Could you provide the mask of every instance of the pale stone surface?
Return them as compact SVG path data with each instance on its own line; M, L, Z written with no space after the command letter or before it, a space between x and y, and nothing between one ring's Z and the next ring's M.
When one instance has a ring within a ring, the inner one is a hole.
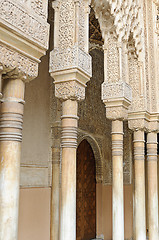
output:
M112 192L113 200L113 240L124 240L124 209L123 188L123 122L118 120L114 121L112 121L112 154L113 170L112 168L113 174Z
M1 240L5 239L10 240L17 240L18 228L18 220L19 198L19 189L20 167L21 150L22 132L23 115L24 93L25 85L23 81L19 79L13 80L9 79L5 81L5 83L3 90L3 101L1 104L1 110L0 133L0 188L0 214L1 218L0 225L0 238Z
M48 167L40 167L33 165L25 165L27 166L22 165L20 169L20 186L23 187L44 187L48 186Z
M153 132L147 134L147 158L148 164L147 162L148 172L148 218L149 236L149 240L158 239L158 190L157 171L157 133Z
M135 212L134 214L135 220L134 218L135 226L135 239L138 240L145 240L146 238L146 229L145 210L145 166L144 147L144 131L138 131L134 132L134 164L135 184L135 191L134 208Z
M51 154L51 134L50 129L51 117L49 116L50 112L50 98L49 94L50 88L50 84L52 80L47 71L44 70L48 68L48 56L44 56L41 60L39 67L39 74L37 78L30 82L26 83L25 98L24 114L23 133L22 149L21 164L22 168L21 175L21 181L20 183L21 187L27 187L26 176L27 178L26 171L27 171L30 176L32 166L34 173L37 167L37 173L36 177L29 178L28 183L33 187L37 187L40 183L40 186L50 186L51 182L51 161L52 163ZM25 171L23 167L27 167L28 166L29 170ZM40 172L44 174L40 176Z
M33 240L31 239L38 240L50 240L50 207L51 193L51 189L49 188L21 188L20 190L19 205L19 223L18 240L29 240L27 239Z
M76 240L76 159L77 137L77 101L68 100L63 102L62 107L62 134L61 138L62 150L62 163L61 186L61 198L60 219L60 240L67 240L71 239Z

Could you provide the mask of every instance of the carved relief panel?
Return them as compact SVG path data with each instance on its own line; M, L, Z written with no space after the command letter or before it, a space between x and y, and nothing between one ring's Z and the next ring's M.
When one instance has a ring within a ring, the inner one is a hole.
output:
M0 63L4 66L5 71L9 71L15 69L21 72L30 80L38 75L38 65L40 57L44 55L48 47L49 30L49 26L47 22L47 11L48 1L40 0L21 0L17 2L16 0L0 0L0 21L1 25L0 32L0 46L1 50Z

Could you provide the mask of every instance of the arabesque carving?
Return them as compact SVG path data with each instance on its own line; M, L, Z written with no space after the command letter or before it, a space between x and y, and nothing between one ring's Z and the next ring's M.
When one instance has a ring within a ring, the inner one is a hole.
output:
M111 120L120 119L124 120L127 119L128 112L128 108L131 103L132 97L131 87L125 82L112 83L108 83L104 82L102 85L102 99L104 103L106 106L106 117Z
M17 70L26 76L27 81L29 81L38 76L38 63L35 61L23 55L18 52L11 49L4 45L0 44L0 63L3 63L4 69L3 68L3 73L9 72L14 69L16 68Z
M55 86L55 96L60 99L65 100L69 99L81 101L82 100L84 100L85 96L85 86L84 86L81 84L75 81L67 81L69 82L56 83Z
M40 0L21 0L17 2L16 0L0 0L0 20L1 24L0 33L0 53L1 51L0 59L0 63L4 68L3 72L9 72L15 69L22 74L26 76L28 82L34 78L38 76L38 65L41 56L45 55L46 51L48 47L49 31L49 25L47 22L47 9L48 1Z
M124 0L126 1L119 1L107 0L97 1L93 0L92 2L92 6L94 9L97 17L99 21L102 32L104 38L107 33L115 30L117 34L119 42L122 42L123 39L128 40L130 34L130 30L132 32L135 40L135 44L137 51L138 55L141 52L142 48L142 36L141 38L142 28L140 22L140 6L139 1L136 0L132 1Z
M20 31L21 35L23 33L25 36L31 40L35 41L41 45L47 48L48 44L48 39L49 31L48 25L46 21L42 21L32 14L32 11L29 15L27 9L23 3L24 6L22 6L13 0L0 0L0 17L1 21L9 27L13 29L15 29L15 31Z
M76 46L75 46L71 48L62 49L56 48L51 52L50 57L50 72L55 72L64 70L69 69L73 69L78 68L89 76L93 75L92 74L92 64L90 55L85 52Z
M55 81L55 93L56 97L64 100L71 99L75 99L79 101L84 99L85 95L85 91L86 83L92 75L92 66L91 57L88 53L89 44L88 46L89 34L88 36L89 31L88 27L89 21L89 6L90 0L67 0L69 1L62 0L58 0L53 2L53 7L55 11L55 21L54 34L55 42L53 51L50 54L50 72Z
M102 85L102 100L105 101L109 100L110 99L115 99L124 98L128 100L130 103L132 100L132 96L131 87L125 82L109 83L104 82Z

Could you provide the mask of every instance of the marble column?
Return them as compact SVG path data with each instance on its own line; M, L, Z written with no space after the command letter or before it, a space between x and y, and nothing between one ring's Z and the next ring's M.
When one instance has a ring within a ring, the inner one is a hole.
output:
M157 133L155 132L151 132L147 134L147 154L148 180L148 216L149 240L157 240L158 238L158 193L157 174Z
M60 221L60 240L76 240L76 159L77 137L77 124L78 120L77 113L77 107L78 105L76 100L68 100L62 102L62 134L61 138L62 156L62 165L61 188L61 198Z
M123 189L123 121L115 120L116 121L112 121L112 150L113 174L113 224L113 240L124 240L124 210Z
M5 240L3 239L12 240L17 240L18 226L18 218L19 196L19 185L20 163L21 152L22 130L23 117L24 101L24 95L25 83L20 79L5 79L3 86L3 97L1 105L0 128L0 240Z
M57 109L55 118L52 124L52 129L51 134L52 132L52 179L51 198L51 213L50 232L50 240L59 240L59 228L60 200L60 158L61 146L60 148L61 140L61 111L58 109L61 109L61 103L57 98L56 103L56 107Z
M145 210L145 163L144 158L145 160L144 153L144 142L145 144L144 135L144 131L142 130L137 130L139 131L134 131L134 164L135 184L135 200L134 204L135 204L134 208L135 212L135 232L136 240L145 240L146 238L146 229Z
M59 240L59 216L60 192L60 148L56 147L53 147L52 150L52 184L51 201L51 219L50 236L50 240Z

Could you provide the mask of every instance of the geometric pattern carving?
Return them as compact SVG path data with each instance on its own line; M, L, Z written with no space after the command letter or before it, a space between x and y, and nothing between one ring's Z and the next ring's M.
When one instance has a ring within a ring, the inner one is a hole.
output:
M104 101L109 99L113 99L124 98L128 100L130 103L132 99L132 95L131 88L126 82L119 81L121 82L113 83L108 83L104 82L102 85L102 100Z
M104 82L102 85L102 99L104 103L106 106L106 116L107 118L113 120L118 119L127 120L128 108L131 103L132 97L131 87L124 81L120 81L116 83L108 83Z
M80 82L72 81L66 81L68 82L56 83L55 84L55 95L57 98L65 100L70 99L75 100L75 99L79 101L84 100L85 98L85 86L79 83Z
M36 42L43 47L47 48L48 46L49 26L46 21L42 20L41 21L39 17L33 15L31 9L29 11L27 3L24 3L20 5L19 2L12 0L0 0L0 21L5 24L13 30L21 34L23 33L23 35L27 37L26 38ZM34 0L33 2L32 0L32 6L39 6L38 0ZM37 8L40 9L39 7Z
M106 34L111 31L113 31L113 30L115 26L117 37L118 35L119 42L120 42L124 39L128 39L130 34L130 30L132 32L135 40L135 46L137 50L137 53L141 52L142 48L142 36L141 38L142 29L140 21L140 7L139 2L138 0L130 1L129 0L119 1L110 0L106 1L105 0L97 1L93 0L92 2L92 6L99 21L101 27L102 33L102 34Z
M13 69L17 68L17 70L27 76L27 81L31 80L36 77L37 77L38 73L38 64L36 61L32 60L24 55L20 54L20 53L13 50L4 45L0 44L0 64L1 62L4 66L4 72L8 72Z
M12 0L0 0L0 20L1 24L0 33L0 63L4 68L3 74L7 72L12 71L16 69L16 72L22 73L26 78L28 82L29 81L38 76L38 65L40 57L43 56L48 48L49 30L49 25L47 22L47 10L48 0L45 1L41 0L18 0L20 1Z
M61 49L57 48L53 50L50 54L50 72L54 72L63 70L72 69L78 68L79 69L90 77L91 77L92 73L92 67L91 56L84 51L79 48L80 47L74 46L71 48Z

